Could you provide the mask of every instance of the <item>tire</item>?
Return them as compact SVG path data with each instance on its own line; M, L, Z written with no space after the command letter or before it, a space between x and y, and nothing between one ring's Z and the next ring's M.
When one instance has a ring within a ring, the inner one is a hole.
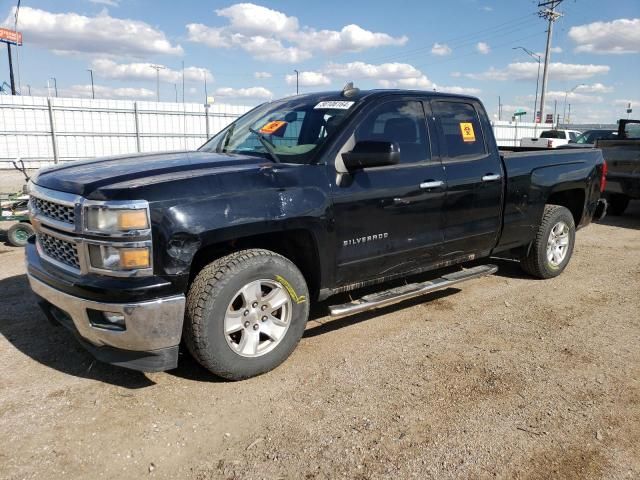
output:
M14 224L10 227L7 233L8 242L12 245L18 247L24 247L27 243L28 239L35 233L33 228L31 224L23 222Z
M613 216L619 216L623 214L627 207L631 199L627 195L621 194L608 194L607 197L608 204L607 213Z
M524 271L537 278L546 279L558 276L566 267L569 262L573 252L575 241L575 224L572 214L567 208L556 205L546 205L536 237L527 254L520 262ZM549 242L554 242L550 248Z
M183 336L188 350L200 364L218 376L231 380L241 380L262 374L275 368L292 354L304 331L309 313L309 293L304 277L294 264L282 256L267 250L251 249L237 252L218 259L203 268L194 279L188 292ZM280 308L273 310L281 303Z

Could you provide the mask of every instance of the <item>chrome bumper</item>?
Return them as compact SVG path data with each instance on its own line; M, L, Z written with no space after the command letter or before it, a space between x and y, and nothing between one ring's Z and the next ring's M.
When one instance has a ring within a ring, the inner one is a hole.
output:
M180 295L136 303L105 303L92 301L72 296L57 290L29 275L29 282L34 293L60 310L68 316L80 337L98 347L105 346L132 351L151 351L177 346L180 342L184 317L185 301L184 295ZM113 312L123 314L125 321L124 330L117 331L98 327L91 323L89 311L103 312Z

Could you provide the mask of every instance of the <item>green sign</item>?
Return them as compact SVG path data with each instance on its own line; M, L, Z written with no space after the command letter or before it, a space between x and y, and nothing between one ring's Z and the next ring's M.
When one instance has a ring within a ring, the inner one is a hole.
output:
M516 116L521 116L526 115L526 111L525 111L521 109L517 109L519 110L515 111L513 115Z

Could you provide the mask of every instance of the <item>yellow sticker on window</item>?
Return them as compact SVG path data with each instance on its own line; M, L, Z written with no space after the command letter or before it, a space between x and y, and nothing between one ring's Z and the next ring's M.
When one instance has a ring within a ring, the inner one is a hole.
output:
M287 122L283 121L270 121L260 129L260 133L270 135L274 134L287 125Z
M461 134L464 142L476 142L475 132L474 134L473 124L469 122L462 122L458 125L460 125Z

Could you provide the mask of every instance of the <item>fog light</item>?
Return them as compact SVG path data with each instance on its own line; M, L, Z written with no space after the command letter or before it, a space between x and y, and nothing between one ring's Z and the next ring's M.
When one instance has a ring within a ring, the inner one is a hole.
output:
M108 321L108 322L118 326L124 327L125 323L125 318L123 314L115 312L106 312L107 311L103 312L104 319Z

